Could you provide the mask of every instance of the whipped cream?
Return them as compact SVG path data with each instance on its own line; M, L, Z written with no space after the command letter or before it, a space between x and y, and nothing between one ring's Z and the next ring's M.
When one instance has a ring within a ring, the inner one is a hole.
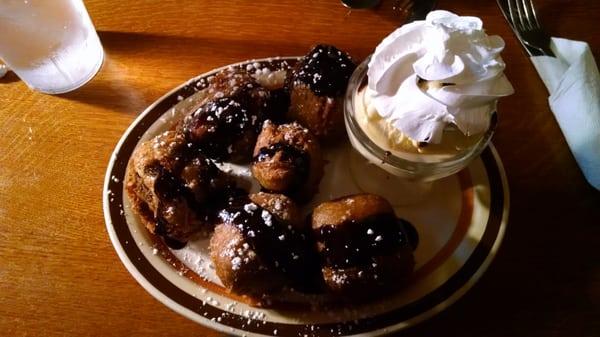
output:
M447 11L437 10L429 13L424 21L417 21L404 25L385 38L377 47L369 63L368 76L368 93L371 97L370 102L380 117L411 139L417 142L440 143L445 126L453 123L464 135L469 136L485 132L489 128L491 115L496 108L497 98L514 93L514 89L503 73L505 66L500 54L504 47L504 41L498 36L488 36L483 29L482 21L477 17L459 16Z

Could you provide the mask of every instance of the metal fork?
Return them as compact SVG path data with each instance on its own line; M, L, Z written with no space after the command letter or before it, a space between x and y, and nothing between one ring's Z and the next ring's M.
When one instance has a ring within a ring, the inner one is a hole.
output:
M550 37L543 29L537 17L535 9L532 0L496 0L502 10L505 17L530 56L539 56L543 55L555 57L550 47Z

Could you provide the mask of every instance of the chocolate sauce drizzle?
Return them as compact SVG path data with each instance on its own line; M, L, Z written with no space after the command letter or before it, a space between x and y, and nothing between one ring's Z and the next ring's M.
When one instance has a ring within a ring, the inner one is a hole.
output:
M361 265L370 263L372 257L377 256L392 254L404 247L408 246L416 248L418 237L412 225L403 219L399 219L393 214L385 213L370 216L360 220L349 220L339 225L325 225L321 227L316 235L319 242L323 244L324 248L321 253L324 265L339 268Z
M164 243L169 247L173 249L181 249L186 246L187 242L183 242L173 238L168 235L168 229L167 231L168 225L163 217L158 217L156 222L155 233L161 237L162 237Z
M167 200L172 200L180 196L186 192L186 188L181 180L169 171L162 167L158 167L158 173L156 176L154 186L154 191L160 199Z
M186 182L181 177L159 165L150 168L148 173L155 175L154 193L156 193L160 201L156 217L156 222L155 233L163 238L163 241L171 248L176 249L180 249L184 247L186 243L171 237L169 228L178 224L171 224L161 216L164 206L164 202L172 201L180 198L186 201L188 208L197 214L196 216L212 223L216 216L217 210L227 203L228 198L236 197L247 192L236 187L233 181L227 183L219 189L215 189L214 182L215 179L224 179L220 170L211 160L197 153L197 157L191 160L187 165L194 165L198 167L198 178L203 185L200 188L211 194L211 198L201 203L196 198L192 190L186 186Z
M293 82L297 80L307 84L314 93L319 96L330 96L330 97L342 95L345 91L349 80L356 66L347 54L330 45L317 45L300 61L298 66L294 70L292 78Z

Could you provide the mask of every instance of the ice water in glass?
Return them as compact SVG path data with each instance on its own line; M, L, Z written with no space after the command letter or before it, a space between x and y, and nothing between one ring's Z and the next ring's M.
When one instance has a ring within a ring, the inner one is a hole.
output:
M81 86L94 77L103 62L103 50L97 34L82 0L0 0L0 58L32 89L47 93L56 94L71 91Z

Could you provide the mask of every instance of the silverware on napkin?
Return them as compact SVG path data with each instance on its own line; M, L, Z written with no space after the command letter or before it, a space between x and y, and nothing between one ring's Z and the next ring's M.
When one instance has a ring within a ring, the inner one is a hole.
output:
M552 37L545 33L540 24L532 0L497 0L499 6L514 32L528 54L530 59L548 90L550 95L548 101L551 109L574 156L586 179L591 185L600 191L600 74L588 44L584 42Z

